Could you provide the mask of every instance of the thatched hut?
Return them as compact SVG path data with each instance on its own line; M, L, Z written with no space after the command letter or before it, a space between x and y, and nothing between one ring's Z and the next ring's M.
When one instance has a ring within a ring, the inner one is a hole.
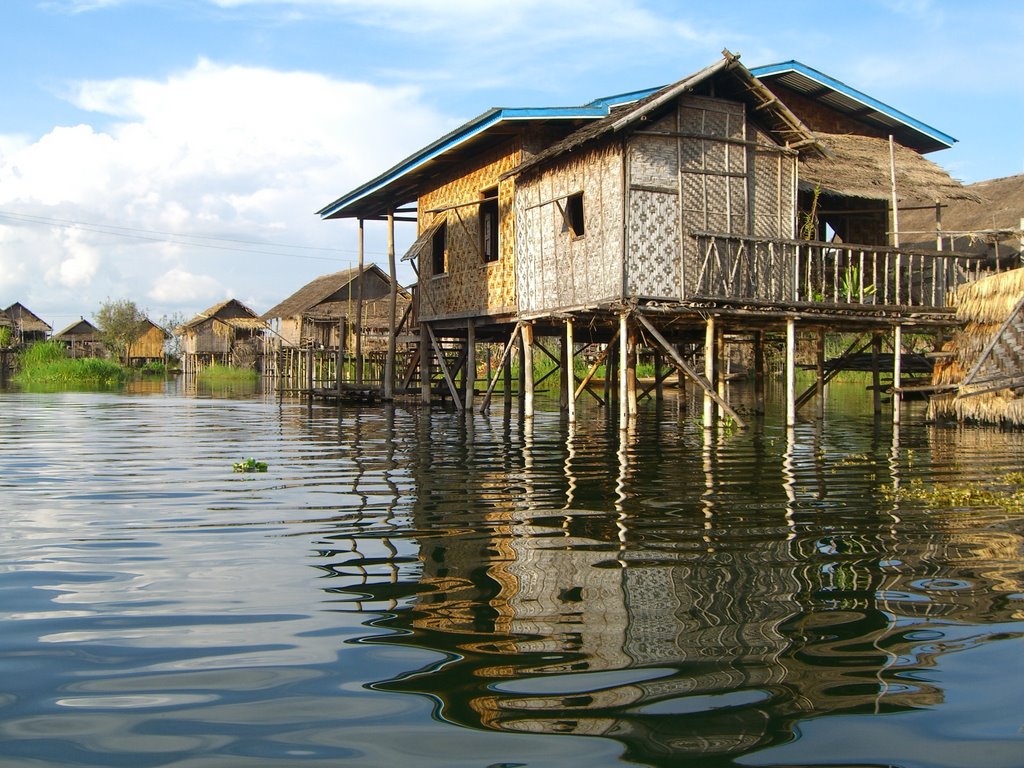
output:
M944 347L945 357L935 365L932 383L944 391L931 399L930 414L933 418L1008 424L1017 427L1024 426L1024 268L986 277L957 289L955 296L958 317L965 325Z
M176 330L176 335L182 336L182 349L185 374L194 373L213 363L243 367L259 367L267 325L254 311L236 299L230 299L213 306L195 316Z
M128 365L142 365L148 362L162 362L165 358L164 346L166 341L171 338L171 334L147 318L144 322L144 331L128 348L127 355Z
M29 344L39 341L45 341L52 332L52 327L18 301L3 310L13 323L15 341L20 344Z
M75 321L57 333L53 335L52 340L63 344L67 348L69 356L73 358L92 357L106 357L106 350L102 341L102 334L99 329L86 319L82 318L78 321Z
M985 257L987 266L994 271L1022 265L1021 255L1024 238L1024 174L978 182L967 186L966 190L977 196L972 200L954 199L936 209L909 212L902 220L902 227L906 232L905 241L934 247L940 241L944 249L977 254Z
M263 314L261 318L269 324L283 345L300 348L337 349L340 323L344 320L347 328L346 348L352 348L359 305L362 301L361 329L368 346L381 350L385 349L390 320L390 298L391 282L387 274L373 263L359 271L358 267L318 277ZM412 298L406 290L398 288L397 314L401 317Z

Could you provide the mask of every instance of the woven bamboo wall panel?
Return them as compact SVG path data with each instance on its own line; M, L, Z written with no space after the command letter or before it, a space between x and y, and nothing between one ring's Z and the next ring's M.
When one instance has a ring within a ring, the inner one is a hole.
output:
M517 246L519 309L524 312L555 311L594 302L621 293L622 214L621 155L617 144L584 153L532 179L519 182L516 203L518 235ZM568 228L562 211L567 196L583 192L585 233L582 237L574 237Z
M637 136L630 141L628 151L630 185L676 188L677 184L678 152L678 141L671 138Z
M447 272L443 275L433 276L429 246L419 263L422 295L420 318L426 320L471 313L480 315L514 310L516 303L515 254L515 225L513 212L514 182L508 179L499 185L499 176L519 164L520 151L517 143L511 142L481 156L476 165L446 180L419 200L420 211L450 208L431 215L421 213L419 223L421 233L442 217L447 223ZM496 185L499 193L499 260L488 264L482 260L479 207L462 205L481 199L485 191L492 190Z
M627 241L629 245L627 275L629 296L673 297L681 295L679 261L680 245L678 197L674 195L635 189L630 192L629 219Z

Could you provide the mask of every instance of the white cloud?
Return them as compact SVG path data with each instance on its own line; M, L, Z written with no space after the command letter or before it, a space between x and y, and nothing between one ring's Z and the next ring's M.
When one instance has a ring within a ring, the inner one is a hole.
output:
M148 298L163 306L182 306L208 304L219 298L226 297L225 290L220 281L209 275L198 275L179 268L174 268L158 276L147 294Z
M323 223L313 215L316 210L452 127L452 123L422 104L417 89L377 87L309 73L217 64L205 59L163 81L135 78L82 82L72 91L75 105L97 115L89 124L57 127L35 140L0 135L0 301L20 300L68 316L89 315L105 297L147 298L162 305L191 310L189 303L222 298L226 284L269 305L322 271L341 268L338 263L265 254L331 253L290 249L279 244L311 248L355 248L355 239L344 243L338 222Z

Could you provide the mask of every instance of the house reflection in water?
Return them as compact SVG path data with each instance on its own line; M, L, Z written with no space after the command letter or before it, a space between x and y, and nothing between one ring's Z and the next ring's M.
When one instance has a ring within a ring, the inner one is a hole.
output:
M550 443L535 452L528 435L509 437L500 451L488 444L486 456L462 455L461 466L477 466L475 473L459 473L420 452L411 514L420 557L416 583L398 578L387 588L396 609L375 625L397 631L378 641L436 650L444 659L373 687L426 695L438 702L438 718L469 727L519 732L605 736L626 744L628 758L656 762L684 756L744 753L792 740L796 721L830 714L892 712L931 707L941 702L942 691L918 674L949 648L935 642L932 622L1006 613L1004 583L985 596L989 584L971 568L980 553L957 532L894 517L869 500L862 514L807 516L806 510L830 494L813 433L739 477L714 445L695 452L704 460L684 465L635 461L639 445L571 437L557 457ZM686 491L666 505L656 491L668 481ZM863 477L877 476L883 452L863 458ZM619 499L597 511L586 509L586 499ZM943 592L943 584L959 584L972 577L976 588ZM561 509L551 503L558 494L576 504ZM364 585L351 591L384 592Z

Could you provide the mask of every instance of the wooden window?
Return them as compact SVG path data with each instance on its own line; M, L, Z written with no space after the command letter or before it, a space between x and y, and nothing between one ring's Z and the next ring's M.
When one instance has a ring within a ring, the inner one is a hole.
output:
M585 233L585 221L584 212L583 193L579 192L569 196L565 202L564 214L567 227L572 237L575 238L583 237Z
M432 237L432 275L436 276L446 273L447 269L447 227L446 223L442 223L435 232Z
M479 226L481 242L480 252L485 263L497 262L499 258L499 223L498 191L496 187L483 193L484 198L479 207Z

